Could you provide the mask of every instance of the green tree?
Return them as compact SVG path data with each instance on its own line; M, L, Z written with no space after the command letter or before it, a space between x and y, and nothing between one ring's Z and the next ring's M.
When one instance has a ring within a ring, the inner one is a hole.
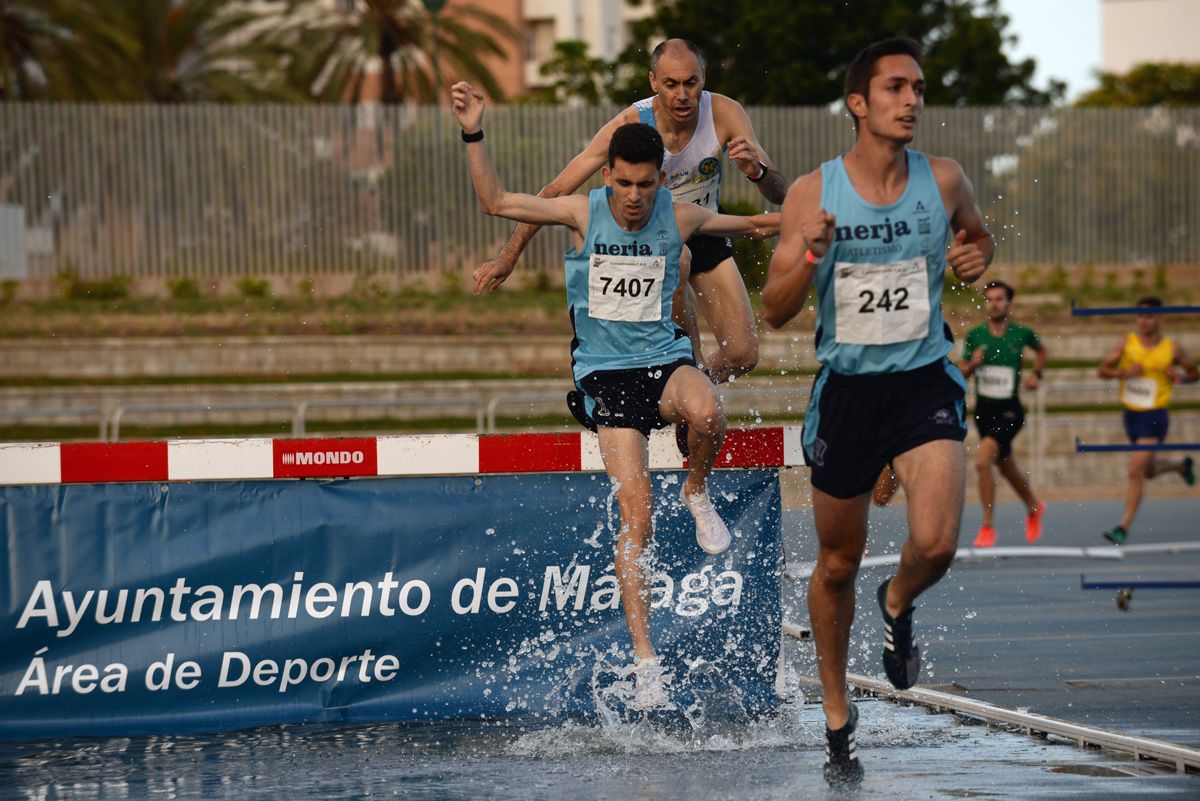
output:
M450 6L435 16L427 11L420 0L356 0L351 4L339 4L332 13L327 4L309 0L292 0L291 9L274 38L295 53L288 65L289 78L309 96L325 100L361 99L365 84L378 67L381 85L381 103L394 104L406 101L430 102L436 99L434 54L436 50L443 79L462 78L479 83L493 98L502 99L502 90L482 60L488 56L501 57L505 55L496 37L517 40L518 34L502 17L475 6Z
M1166 106L1200 106L1200 63L1164 63L1141 63L1125 74L1101 72L1100 77L1100 86L1079 98L1075 104L1082 107L1140 107L1161 105Z
M301 97L281 82L284 51L262 35L281 12L268 6L264 10L223 0L0 0L0 97L7 99L180 102L188 101L237 102L295 99Z
M0 0L0 100L86 99L104 95L108 84L101 72L94 68L94 52L82 44L75 30L86 28L106 38L110 32L103 23L75 0Z
M223 0L80 0L102 24L99 29L79 26L81 41L94 45L99 38L97 59L117 99L128 101L179 102L247 102L295 99L302 97L284 84L281 66L286 51L265 35L279 19L280 12L273 9L261 10Z
M611 88L613 74L605 60L588 56L586 42L578 40L562 40L554 44L555 55L540 67L539 71L542 76L552 78L554 82L544 91L545 101L553 103L568 103L577 100L589 105L595 105L601 102Z
M1036 65L1032 58L1013 63L1002 50L1015 39L1005 31L1010 20L999 10L999 0L847 0L837 3L796 2L792 0L664 0L657 4L653 15L635 24L633 40L640 43L667 35L696 41L708 60L706 82L719 91L752 105L822 105L841 99L843 75L851 59L865 44L899 34L909 36L925 45L929 104L1047 104L1060 98L1066 86L1056 81L1044 90L1030 84ZM649 56L640 44L627 49L620 58L621 76L612 99L623 104L645 95Z

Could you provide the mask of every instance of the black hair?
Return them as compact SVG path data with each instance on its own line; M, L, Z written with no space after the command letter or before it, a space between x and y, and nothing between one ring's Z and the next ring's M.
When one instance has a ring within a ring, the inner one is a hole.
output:
M664 159L664 146L661 134L652 126L638 122L622 125L616 130L611 138L608 153L608 165L611 169L618 157L631 164L654 163L657 169L661 170Z
M844 86L844 100L849 111L848 100L851 94L859 94L869 99L869 88L871 79L876 73L877 62L884 57L892 55L907 55L913 58L919 66L923 66L923 50L919 43L908 37L894 37L871 44L858 53L851 62L847 69ZM851 112L857 132L859 123L858 118Z
M1002 281L996 280L990 282L984 286L983 291L985 293L990 290L998 288L1005 289L1007 299L1010 303L1015 295L1015 290L1009 285Z
M1136 306L1162 307L1163 303L1161 299L1155 296L1147 296L1138 300Z
M702 73L704 72L706 63L704 58L698 46L690 40L682 39L667 39L656 46L651 53L650 68L651 72L655 72L659 61L661 57L667 50L677 46L682 45L695 56L698 62Z

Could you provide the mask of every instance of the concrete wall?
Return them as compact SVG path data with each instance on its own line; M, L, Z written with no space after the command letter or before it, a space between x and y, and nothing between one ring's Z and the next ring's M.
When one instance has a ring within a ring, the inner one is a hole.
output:
M226 376L251 378L268 375L443 373L476 373L503 376L536 375L569 377L569 338L559 336L452 337L324 336L236 337L0 340L0 379L39 377L117 379L144 376ZM816 364L811 334L764 332L760 333L760 367L772 370L814 369ZM1053 358L1099 360L1119 340L1117 330L1083 331L1068 329L1040 329L1040 333ZM1185 331L1176 335L1193 354L1200 353L1200 331Z

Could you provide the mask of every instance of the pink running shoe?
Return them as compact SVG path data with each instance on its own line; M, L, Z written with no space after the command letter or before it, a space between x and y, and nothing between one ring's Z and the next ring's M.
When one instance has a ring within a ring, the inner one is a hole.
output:
M974 542L972 547L981 548L988 548L994 546L996 534L994 526L982 525Z
M1045 510L1045 505L1039 502L1034 510L1026 516L1025 535L1027 542L1032 543L1036 542L1042 536L1043 530L1042 517Z

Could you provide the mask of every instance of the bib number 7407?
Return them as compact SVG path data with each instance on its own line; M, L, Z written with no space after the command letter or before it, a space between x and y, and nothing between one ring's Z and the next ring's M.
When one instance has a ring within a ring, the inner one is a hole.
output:
M601 294L606 295L614 295L635 298L640 297L651 292L656 282L656 278L618 278L614 281L613 276L601 276Z
M633 256L621 257L593 254L589 262L588 293L588 314L591 318L622 322L647 322L660 320L663 316L663 282L665 275L666 260L665 256L641 257Z

